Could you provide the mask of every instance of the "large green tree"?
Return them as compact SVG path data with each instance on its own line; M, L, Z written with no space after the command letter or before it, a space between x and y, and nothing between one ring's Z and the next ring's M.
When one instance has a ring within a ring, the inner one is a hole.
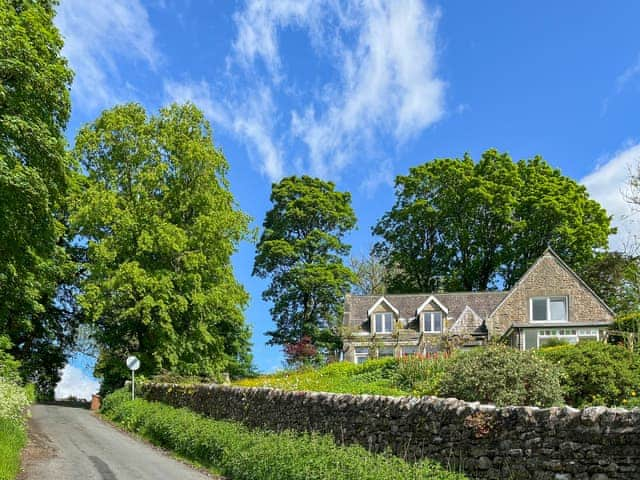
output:
M515 162L506 154L488 149L476 163L468 154L460 159L437 159L410 169L410 174L396 178L396 201L391 210L384 215L373 229L373 233L381 237L373 249L393 274L387 281L391 291L432 291L436 289L477 291L503 287L510 288L547 246L551 246L576 269L582 269L595 259L597 249L606 248L608 236L612 231L609 218L603 208L588 196L585 188L550 166L541 157Z
M0 0L0 297L0 332L8 335L12 344L11 353L21 361L23 377L38 384L42 393L51 393L58 378L58 370L65 362L65 349L71 345L77 318L70 303L65 302L69 289L65 284L73 283L76 272L65 237L66 195L71 185L70 167L63 133L70 114L69 88L73 75L61 53L62 39L53 22L55 1Z
M221 151L214 146L210 125L194 104L172 105L149 117L140 105L128 104L103 112L96 121L82 128L76 139L74 154L87 177L82 189L74 199L75 210L72 219L78 235L86 242L87 273L79 300L87 317L94 325L94 338L100 352L95 374L103 378L103 389L108 390L121 384L128 375L123 360L131 353L140 357L142 374L151 375L164 370L185 375L214 376L224 371L238 373L250 367L249 331L244 322L243 310L249 297L234 276L230 259L240 241L247 237L249 217L238 209L227 181L228 163Z
M292 175L272 185L271 201L273 205L266 215L263 225L264 229L257 247L253 273L262 278L271 277L270 285L263 293L263 298L273 303L271 312L276 328L268 333L272 345L293 345L304 341L307 336L314 345L325 351L336 348L337 336L336 329L340 322L344 296L353 280L353 274L343 263L343 256L349 253L351 247L343 242L344 235L354 228L356 220L351 204L351 197L349 193L337 191L333 183L307 176L297 177Z

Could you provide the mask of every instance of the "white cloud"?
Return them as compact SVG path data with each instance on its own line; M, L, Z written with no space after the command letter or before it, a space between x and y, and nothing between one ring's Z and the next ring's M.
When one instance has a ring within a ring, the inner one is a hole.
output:
M61 379L55 389L55 398L59 400L74 397L80 399L90 400L93 393L97 393L100 387L99 382L86 374L80 369L68 364L63 368Z
M157 64L160 57L154 44L154 33L150 25L147 12L139 0L63 0L57 10L55 21L65 40L63 54L68 58L75 75L72 91L76 105L88 111L113 105L125 95L128 85L120 76L119 64L123 58L137 64L142 63L153 69Z
M592 198L602 204L609 214L613 216L613 226L618 227L618 233L610 238L610 249L628 251L640 238L640 219L637 213L626 200L628 192L628 181L630 173L636 171L640 163L640 144L633 144L615 154L603 162L592 172L579 181L586 186Z
M320 176L335 176L351 164L355 154L376 150L382 142L378 138L392 139L398 146L439 120L444 114L444 82L437 77L436 27L440 16L438 11L429 11L420 0L401 0L390 2L369 2L322 0L267 2L263 0L248 0L245 9L234 16L238 31L234 46L234 55L227 64L240 64L245 70L257 72L262 62L271 76L267 93L260 96L270 98L285 78L278 34L287 27L305 30L316 54L330 58L338 72L338 81L326 83L316 90L323 93L305 92L303 103L290 110L290 139L301 141L308 151L308 161L300 164L303 169ZM261 102L248 109L259 118L272 118L270 102ZM264 171L271 171L269 157L264 157ZM376 169L376 163L367 165L368 169ZM269 135L270 128L260 132Z
M640 74L640 54L635 63L626 69L622 74L617 77L616 82L616 87L618 94L622 91L627 84Z
M273 139L273 117L276 113L270 90L264 87L256 88L244 101L234 105L228 98L217 101L213 101L213 95L209 83L203 80L196 82L189 80L179 82L168 80L163 83L166 101L182 103L190 101L199 107L213 122L232 132L238 136L249 141L251 153L259 158L259 169L273 181L279 180L283 175L284 168L280 151Z

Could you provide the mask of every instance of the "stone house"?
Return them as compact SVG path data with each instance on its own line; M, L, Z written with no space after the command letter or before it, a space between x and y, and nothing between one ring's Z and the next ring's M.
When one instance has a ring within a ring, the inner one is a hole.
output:
M601 339L614 319L614 313L576 273L552 249L547 249L510 291L415 294L397 294L370 296L346 295L343 324L344 360L360 363L371 357L398 356L436 352L453 346L467 348L484 344L490 339L505 339L515 348L522 349L538 348L553 339L560 339L573 343L587 339Z

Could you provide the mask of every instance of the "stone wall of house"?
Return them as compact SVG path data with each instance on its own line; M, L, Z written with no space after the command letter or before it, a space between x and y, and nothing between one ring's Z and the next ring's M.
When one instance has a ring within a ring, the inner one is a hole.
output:
M242 388L216 385L184 386L161 384L146 384L141 388L146 399L164 402L177 407L186 407L214 418L236 420L249 426L281 431L286 429L320 432L333 435L338 442L359 444L374 451L390 450L410 461L427 457L437 460L454 469L462 469L474 478L493 479L513 479L596 480L640 478L640 409L628 410L595 407L586 409L517 407L497 408L451 399L371 396L304 392L292 392L263 388Z
M558 296L567 296L569 300L568 310L569 314L568 322L595 322L612 321L613 317L610 311L606 309L590 290L581 282L550 252L546 252L518 283L512 290L510 294L496 310L491 314L487 325L493 335L502 335L513 322L529 322L530 297Z

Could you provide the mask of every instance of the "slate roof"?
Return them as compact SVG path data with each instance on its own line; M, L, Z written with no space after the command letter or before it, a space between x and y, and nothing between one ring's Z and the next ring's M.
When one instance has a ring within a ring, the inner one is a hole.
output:
M409 320L416 317L416 309L422 305L431 295L437 298L448 310L448 317L455 320L460 316L467 305L481 317L486 319L503 299L507 296L508 292L462 292L460 293L399 294L388 294L383 296L400 312L400 317ZM345 325L356 328L360 328L368 320L367 311L382 295L375 295L362 296L350 295L346 297L345 312Z

